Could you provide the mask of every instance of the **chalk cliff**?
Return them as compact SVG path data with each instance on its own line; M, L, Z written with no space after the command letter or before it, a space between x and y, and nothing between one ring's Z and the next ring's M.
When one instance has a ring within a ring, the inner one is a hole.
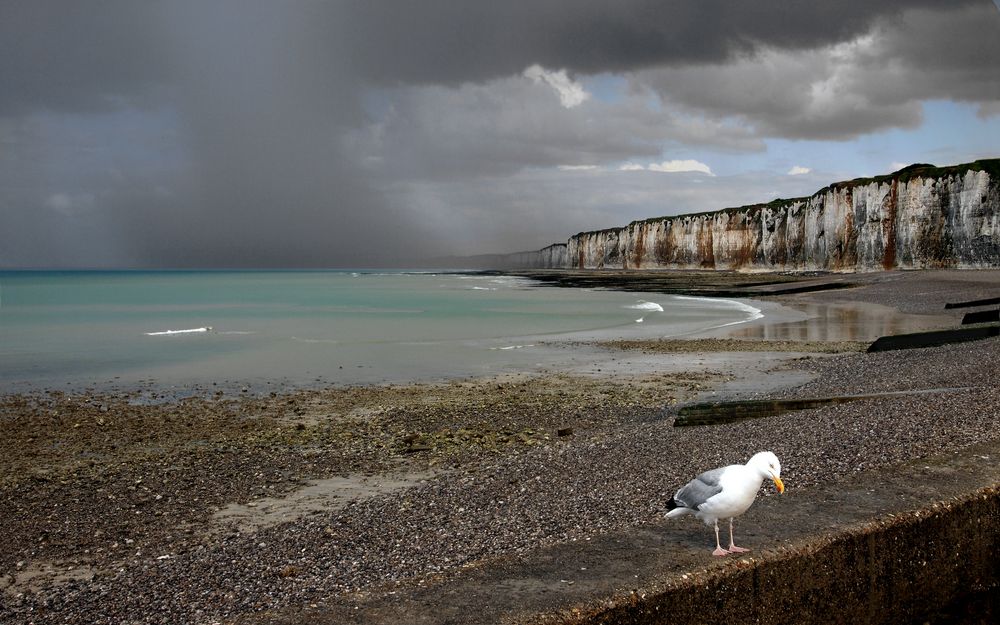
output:
M970 268L1000 266L1000 158L947 167L915 164L889 175L835 183L809 197L777 200L768 203L720 210L715 212L655 218L634 222L624 227L577 234L563 244L507 256L511 266L541 268L611 268L730 269L750 271L799 270L863 271L941 267Z

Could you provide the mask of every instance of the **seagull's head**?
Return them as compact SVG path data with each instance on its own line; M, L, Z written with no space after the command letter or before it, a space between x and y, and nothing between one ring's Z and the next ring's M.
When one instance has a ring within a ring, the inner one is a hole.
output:
M780 477L781 469L781 464L774 452L764 451L754 455L747 464L755 468L760 471L762 476L771 479L774 483L779 493L783 493L785 489L784 485Z

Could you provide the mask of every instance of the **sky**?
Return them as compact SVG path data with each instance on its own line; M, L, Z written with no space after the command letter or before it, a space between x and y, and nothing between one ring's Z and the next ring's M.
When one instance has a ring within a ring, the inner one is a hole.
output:
M580 232L624 225L631 221L809 195L834 181L891 172L914 162L947 165L1000 156L1000 0L791 2L787 0L466 0L103 1L75 2L0 0L0 268L245 268L410 266L428 258L535 250Z

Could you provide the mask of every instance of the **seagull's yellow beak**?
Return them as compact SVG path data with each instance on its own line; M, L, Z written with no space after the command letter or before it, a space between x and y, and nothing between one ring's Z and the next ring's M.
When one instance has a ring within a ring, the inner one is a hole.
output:
M785 488L784 484L780 478L776 476L772 476L775 485L779 493L779 494L784 492Z

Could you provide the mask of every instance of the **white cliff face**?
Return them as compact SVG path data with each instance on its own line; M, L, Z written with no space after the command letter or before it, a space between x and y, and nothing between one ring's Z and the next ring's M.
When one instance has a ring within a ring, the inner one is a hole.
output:
M939 267L971 268L1000 266L1000 175L1000 161L994 160L942 169L924 168L867 181L837 183L809 197L696 215L685 215L634 222L626 227L573 235L566 244L518 255L517 266L545 268L657 268L690 269L866 271Z
M514 253L505 255L503 259L504 267L517 269L540 268L563 268L571 266L566 256L567 244L554 244L536 251Z

